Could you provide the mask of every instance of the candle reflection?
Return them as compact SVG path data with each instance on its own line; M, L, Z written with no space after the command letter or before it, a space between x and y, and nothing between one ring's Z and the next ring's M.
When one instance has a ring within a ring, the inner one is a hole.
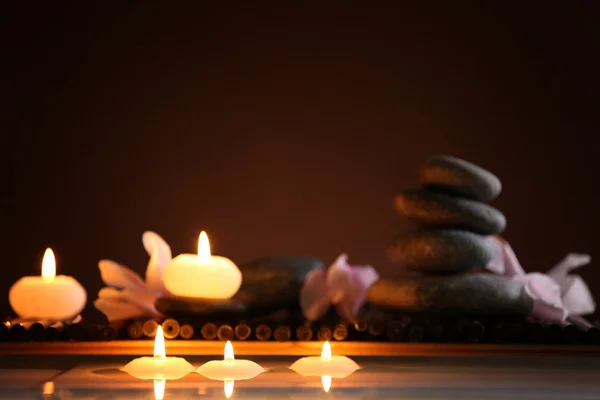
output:
M332 382L332 377L330 376L322 376L321 379L323 388L325 392L329 392Z
M155 400L163 400L165 391L166 381L165 379L155 379L154 382L154 392Z
M228 380L224 381L224 392L227 399L231 398L234 388L234 381L232 380Z

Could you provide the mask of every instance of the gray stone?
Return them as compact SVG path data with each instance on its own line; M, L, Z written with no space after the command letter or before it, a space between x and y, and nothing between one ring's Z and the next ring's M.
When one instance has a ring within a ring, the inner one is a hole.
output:
M505 216L495 208L477 201L416 189L402 191L395 199L395 208L399 214L411 220L425 225L446 228L462 229L486 235L500 234L506 226Z
M526 294L523 284L517 282L509 278L492 274L481 274L473 273L467 274L428 277L408 278L396 280L379 280L370 287L367 297L368 302L383 309L396 310L405 312L486 315L516 316L521 317L530 315L533 307L532 299Z
M187 316L200 316L209 318L216 317L225 319L239 317L245 315L248 311L246 305L236 300L221 300L199 299L184 297L165 297L163 298L158 298L155 304L157 310L162 313L170 317Z
M492 258L493 250L488 238L471 232L458 230L421 230L404 234L396 238L388 250L388 254L391 260L406 269L427 273L451 273L464 272L487 265Z
M443 156L442 155L432 157L420 168L420 180L422 185L427 189L462 196L481 201L489 201L495 199L500 194L502 187L501 182L497 176L490 172L470 162L451 156Z
M309 257L274 257L258 259L239 265L243 278L242 286L234 299L246 305L249 309L259 311L270 311L284 307L298 307L299 292L306 276L312 270L325 268L320 260Z

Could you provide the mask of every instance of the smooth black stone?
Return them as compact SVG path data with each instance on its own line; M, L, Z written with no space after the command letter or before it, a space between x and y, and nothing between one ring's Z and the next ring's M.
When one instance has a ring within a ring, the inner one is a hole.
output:
M501 182L496 175L470 162L454 157L441 155L432 157L420 168L420 180L422 185L429 190L433 190L453 194L470 198L481 201L489 201L495 199L501 193L502 187Z
M392 341L402 341L406 335L407 325L400 321L389 321L387 325L386 334L387 338Z
M441 313L462 315L467 314L486 316L491 315L516 316L526 316L530 314L533 306L532 300L526 293L522 284L508 278L491 274L475 274L470 274L427 277L405 278L396 281L381 279L373 284L369 289L367 299L370 303L381 308L400 311Z
M493 255L493 248L489 239L478 234L466 231L446 229L442 230L421 230L407 233L397 237L388 250L388 255L391 260L406 269L427 273L450 273L465 272L475 268L481 268L489 263Z
M233 299L227 300L221 300L199 299L183 297L164 297L156 300L156 307L158 311L170 317L188 316L200 316L209 318L214 317L218 317L222 319L234 318L246 315L247 311L247 307L242 303Z
M85 340L86 336L86 331L84 327L80 324L70 324L72 325L67 325L65 328L66 335L69 340L80 341L81 341Z
M600 329L594 327L589 329L585 332L584 338L584 342L589 345L600 345Z
M498 209L477 201L440 194L418 189L409 189L401 192L395 199L395 208L399 214L415 222L432 227L457 229L461 229L485 235L492 235L501 233L506 228L506 218Z
M445 332L444 326L438 323L431 322L426 325L425 330L425 336L427 341L434 342L442 342L444 338Z
M61 339L63 335L61 331L54 327L49 327L45 329L45 340L50 341L56 341Z
M243 278L243 282L239 291L231 300L244 304L250 313L261 313L282 308L290 309L299 307L298 303L299 293L306 276L310 271L324 268L324 264L320 260L308 257L275 257L258 259L239 265Z

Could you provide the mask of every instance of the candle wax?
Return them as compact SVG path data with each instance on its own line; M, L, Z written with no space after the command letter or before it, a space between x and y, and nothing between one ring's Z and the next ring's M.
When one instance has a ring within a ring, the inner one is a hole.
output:
M336 378L344 378L350 375L360 368L352 359L344 356L332 356L329 342L325 342L323 346L322 356L304 357L298 360L291 365L290 368L301 375L306 377L313 376Z
M208 378L213 380L230 381L251 379L266 371L264 368L258 364L249 360L240 360L234 359L233 348L230 342L228 340L225 346L225 356L223 360L216 360L210 361L204 364L197 369L196 372Z
M240 288L242 281L242 274L236 265L228 258L210 255L210 246L206 233L202 232L199 239L198 254L181 254L174 258L165 268L163 274L163 279L165 286L169 292L176 296L211 299L228 299L234 296Z
M47 248L42 263L42 276L26 276L17 281L9 290L9 301L16 314L24 320L39 320L62 321L71 319L78 315L84 308L87 300L87 293L80 283L71 277L62 275L56 276L56 262L52 250Z
M177 357L166 357L162 327L158 326L155 338L154 357L141 357L133 360L123 367L121 370L128 373L134 377L140 379L167 380L174 380L182 378L194 370L193 366L183 358Z

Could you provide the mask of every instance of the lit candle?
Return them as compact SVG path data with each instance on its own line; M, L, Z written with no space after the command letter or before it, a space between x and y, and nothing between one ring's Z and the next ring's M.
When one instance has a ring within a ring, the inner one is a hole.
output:
M41 276L29 276L21 278L9 290L9 301L16 314L24 320L39 320L62 321L72 319L80 313L85 306L87 298L86 292L79 282L72 277L63 275L56 276L56 262L53 251L49 248L44 253Z
M255 362L248 360L239 360L234 358L234 353L232 345L230 341L227 340L224 351L224 359L210 361L204 364L197 369L196 372L210 379L216 380L227 381L244 380L251 379L266 371L264 368Z
M303 357L292 364L290 368L301 375L306 377L315 376L321 377L323 388L327 393L331 386L332 378L344 378L350 375L360 368L353 360L345 356L332 356L330 344L327 340L322 347L321 356Z
M163 274L163 281L168 291L177 296L212 299L229 299L237 293L242 283L242 273L230 259L224 257L211 255L210 245L206 233L202 231L199 238L198 247L198 254L181 254L174 258L165 268Z
M209 361L198 368L196 372L210 379L224 381L224 391L227 398L231 397L234 387L235 380L246 380L251 379L266 371L264 368L258 364L249 360L236 360L231 342L227 340L224 351L224 359Z
M159 326L155 335L154 352L154 357L141 357L133 360L123 367L121 370L128 373L134 377L140 379L165 380L174 380L182 378L194 370L193 366L183 358L177 357L166 357L163 331L161 326Z

